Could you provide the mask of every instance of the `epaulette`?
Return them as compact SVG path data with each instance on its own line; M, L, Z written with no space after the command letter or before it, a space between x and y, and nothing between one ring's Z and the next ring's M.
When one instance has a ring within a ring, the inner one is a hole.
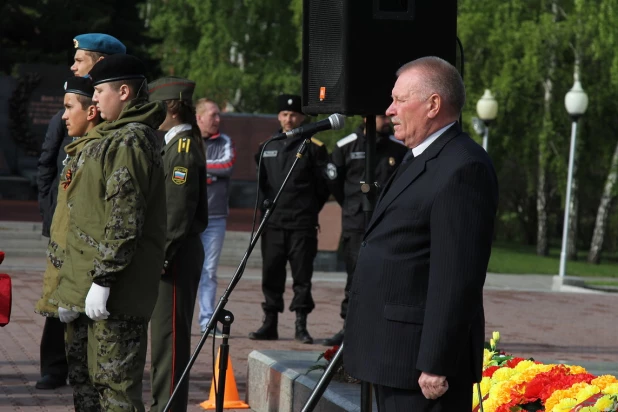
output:
M312 136L311 141L318 146L323 146L324 143L316 138Z
M189 149L191 141L191 140L185 137L183 138L178 140L178 153L180 153L184 152L189 153Z
M351 142L355 141L358 137L359 136L355 133L353 133L341 139L336 143L338 147L341 147Z

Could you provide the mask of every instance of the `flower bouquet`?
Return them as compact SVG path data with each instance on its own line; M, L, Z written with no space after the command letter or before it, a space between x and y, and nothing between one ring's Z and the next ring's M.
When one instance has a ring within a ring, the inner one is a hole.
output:
M325 371L328 366L339 349L339 345L336 345L331 348L327 350L319 355L316 361L317 363L309 368L306 373L316 370L321 370ZM354 378L346 372L342 363L333 374L333 379L340 382L351 383L360 383L360 380ZM323 360L326 362L321 362Z
M506 354L497 348L500 338L499 332L493 332L492 338L484 350L483 371L480 387L482 407L483 412L507 412L530 411L563 412L618 412L618 380L612 375L595 376L587 372L583 367L560 364L543 364L532 359L525 359ZM472 412L481 411L478 389L476 383L473 388L473 399Z

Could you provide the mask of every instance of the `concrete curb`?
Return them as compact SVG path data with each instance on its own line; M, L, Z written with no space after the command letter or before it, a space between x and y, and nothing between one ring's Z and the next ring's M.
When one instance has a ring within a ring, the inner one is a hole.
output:
M247 380L247 401L255 412L287 412L300 411L306 403L322 373L321 371L306 372L310 366L314 365L318 356L321 352L305 352L269 350L265 351L254 351L249 354ZM322 412L360 411L360 385L331 381L314 410Z

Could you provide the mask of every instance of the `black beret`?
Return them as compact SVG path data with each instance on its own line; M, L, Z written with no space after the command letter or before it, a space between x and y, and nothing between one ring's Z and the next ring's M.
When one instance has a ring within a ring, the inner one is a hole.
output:
M92 80L93 86L104 83L122 80L137 79L145 79L145 66L141 60L134 56L126 54L116 54L106 57L95 64L88 74Z
M278 96L277 103L278 108L278 112L285 111L291 111L303 114L302 110L301 97L297 95L283 94Z
M94 88L92 82L89 77L79 77L73 76L67 80L64 84L65 95L67 93L71 93L83 95L88 97L92 97L94 93Z
M168 76L155 80L148 85L149 93L151 101L160 100L182 100L191 102L196 83L184 78L172 76Z

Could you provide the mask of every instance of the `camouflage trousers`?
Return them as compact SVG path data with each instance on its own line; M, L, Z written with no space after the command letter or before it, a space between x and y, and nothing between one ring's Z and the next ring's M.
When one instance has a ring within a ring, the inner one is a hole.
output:
M133 317L111 318L101 321L93 321L83 314L74 321L68 324L65 330L65 341L67 353L69 383L73 389L75 412L118 412L123 411L140 412L145 411L142 395L142 382L147 350L147 323L145 319Z

